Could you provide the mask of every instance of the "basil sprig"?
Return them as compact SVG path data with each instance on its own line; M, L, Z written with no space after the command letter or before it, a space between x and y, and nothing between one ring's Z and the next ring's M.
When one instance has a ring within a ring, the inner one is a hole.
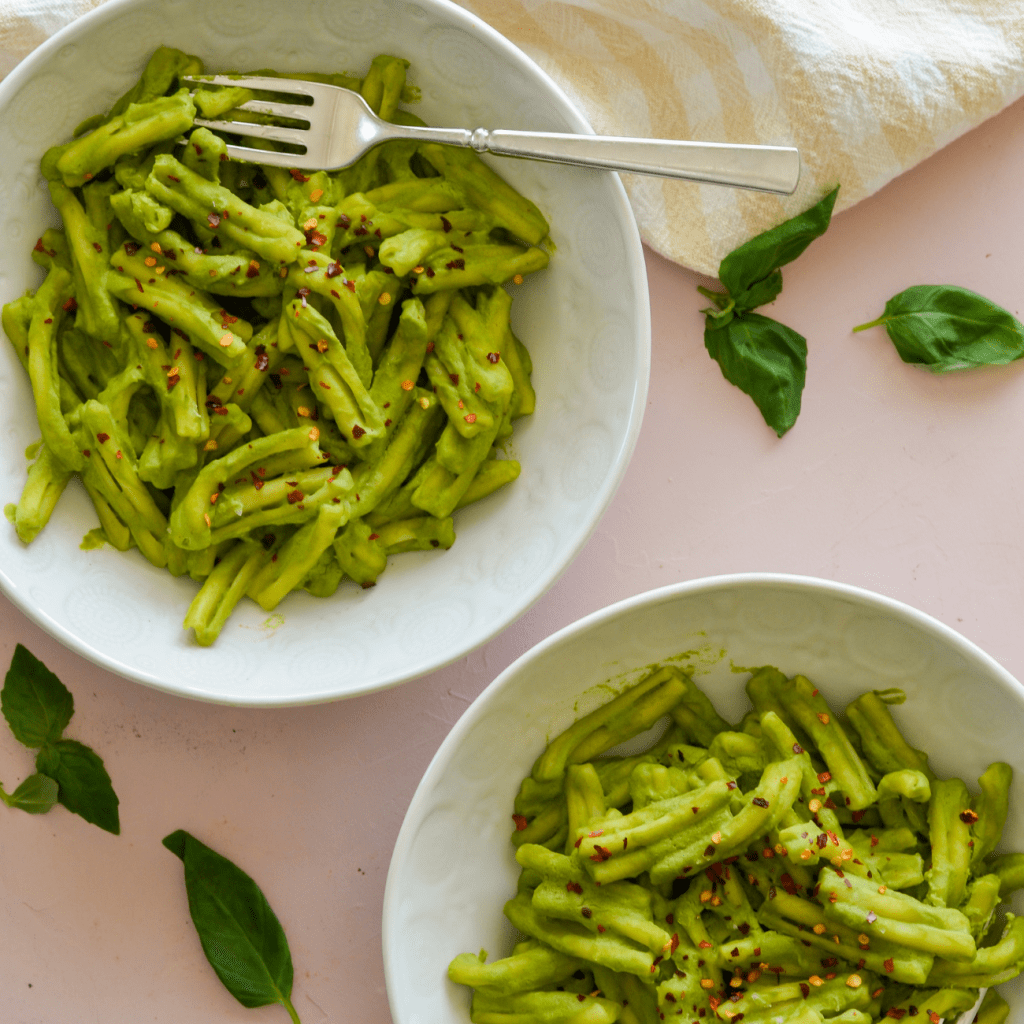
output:
M214 851L185 831L179 830L163 838L163 844L183 861L189 909L205 954L223 984L242 1005L252 1008L278 1003L286 1009L295 1024L301 1024L290 999L293 979L293 968L287 940L281 925L262 892L252 878L226 858Z
M18 643L0 695L0 708L16 739L25 746L39 751L36 760L37 773L24 780L11 795L0 789L0 799L10 807L16 807L31 813L45 813L57 802L88 821L114 834L119 834L119 802L101 758L87 746L77 741L63 738L63 733L74 713L74 697L54 674L23 646Z
M1024 326L1006 310L973 291L951 285L918 285L897 294L886 303L882 317L852 329L856 332L883 325L903 362L922 365L937 373L986 365L1004 365L1024 357Z
M744 243L722 260L718 275L725 289L724 293L697 288L716 305L703 311L706 316L704 341L709 354L719 363L724 377L751 397L767 422L780 437L793 426L799 413L806 375L807 341L795 331L772 319L751 311L775 299L782 289L781 267L797 258L812 242L827 231L838 192L838 185L813 207Z

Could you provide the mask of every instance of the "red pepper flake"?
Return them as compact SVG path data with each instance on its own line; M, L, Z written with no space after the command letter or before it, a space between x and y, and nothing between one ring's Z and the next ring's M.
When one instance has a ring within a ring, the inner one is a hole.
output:
M428 278L432 278L436 275L432 268L428 267L425 272Z
M98 253L102 253L102 248L101 244L94 242L92 244L94 248Z
M610 859L612 855L608 849L599 845L595 844L594 848L595 852L590 858L591 860L599 863Z
M909 1007L909 1016L914 1017L918 1015L920 1011L914 1004Z
M830 797L825 799L824 806L826 809L835 810L836 806Z
M339 214L339 216L335 226L347 231L351 224L350 218L345 214Z
M574 848L579 848L582 842L582 837L581 837L576 840L574 844Z
M135 282L137 288L140 293L144 293L144 290L140 280L138 278L134 278Z
M309 177L302 174L300 170L296 169L289 169L290 174L294 180L300 183L305 183L309 181Z
M941 1018L939 1014L933 1010L928 1013L931 1024L940 1024Z
M828 842L828 836L824 833L820 833L816 838L815 842L819 849L823 849L827 846Z
M792 878L788 873L783 873L780 878L780 882L785 890L789 895L794 896L797 894L798 887Z
M109 440L109 435L101 432L96 435L98 441L102 444Z
M766 809L769 807L769 802L762 797L754 797L751 802L755 806Z
M824 784L830 781L832 778L831 772L825 771L818 774L817 777L819 783Z
M962 822L968 825L974 825L979 819L979 815L974 811L970 809L966 809L959 814L959 817Z
M513 814L513 819L517 831L522 831L526 829L528 825L526 817L520 814Z
M491 352L487 354L487 358L490 363L495 364L499 362L500 358L500 354L497 352Z
M469 424L473 424L477 421L477 417L475 413L471 413L464 416L464 420Z
M834 957L829 957L821 960L822 967L826 969L830 969L838 965L838 959Z
M177 183L180 183L180 178L177 177L173 175L168 174L167 177L168 179Z
M332 278L340 275L343 269L340 263L336 262L328 265L325 272L326 278Z
M809 996L810 988L808 984L801 982L799 987L800 987L801 994L805 999Z
M53 321L52 318L46 318L48 319L44 320L44 324L52 324ZM27 347L26 349L26 353L28 351Z
M359 425L357 424L352 427L352 435L353 439L358 439L363 436L367 431Z
M893 973L894 969L894 960L891 958L884 960L883 965L887 973Z
M287 494L287 500L289 504L295 504L295 503L303 500L305 496L301 490L297 489Z
M866 810L856 810L852 812L852 818L854 823L858 823L862 820L866 813Z
M592 918L592 910L587 907L582 907L580 911L582 916L588 919Z
M269 366L269 357L262 345L257 347L256 354L256 358L254 362L255 369L262 372L267 370Z
M264 481L259 478L254 472L251 475L252 480L252 484L255 490L258 491L262 489L264 485Z
M797 743L794 743L792 747L793 753L797 755L804 753L804 749Z
M76 300L73 296L67 299L62 305L62 309L67 312L75 312L78 307ZM140 287L140 292L141 290L141 284Z
M34 247L33 251L38 252L45 253L46 251L44 246L42 237L40 236L37 241L36 245Z
M449 377L452 383L457 386L459 383L459 375L449 373Z
M118 450L117 450L115 454L115 457L119 460L123 459L122 451Z
M351 293L355 294L355 281L345 279L342 283Z
M908 1012L902 1008L894 1006L887 1011L887 1017L891 1018L895 1020L900 1020Z
M83 455L87 458L91 456L91 453L89 449L84 449L83 451Z
M452 230L452 226L450 222L443 216L440 218L443 231L446 233L450 232Z
M715 851L715 845L709 845L704 852L704 857L709 857L713 855Z
M216 212L212 212L207 215L208 226L212 229L216 229L220 226L221 218Z

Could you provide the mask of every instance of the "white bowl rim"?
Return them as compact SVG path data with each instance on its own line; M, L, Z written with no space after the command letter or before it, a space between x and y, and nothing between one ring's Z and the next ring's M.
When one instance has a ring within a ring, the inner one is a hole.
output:
M628 428L602 487L597 491L588 513L580 518L581 529L563 564L548 566L512 605L511 614L496 623L470 647L454 649L450 656L427 664L414 664L392 676L340 693L255 694L249 697L220 696L180 683L172 684L159 677L120 662L116 657L92 646L38 608L0 566L0 590L28 618L63 645L102 668L165 693L209 703L256 708L298 706L346 699L390 688L441 669L491 641L530 609L551 587L581 552L611 503L628 468L641 429L649 387L651 355L651 318L646 266L639 231L622 182L614 172L594 172L610 174L620 214L624 213L625 243L631 252L630 267L638 301L636 342L637 376ZM7 105L27 80L85 26L113 19L125 9L155 5L154 0L109 0L70 22L29 54L0 83L0 110ZM532 58L476 15L448 0L417 0L426 7L432 7L472 29L508 58L540 78L564 107L563 112L581 134L596 134L586 117L565 92Z
M386 881L382 912L382 948L386 990L395 1024L406 1024L396 1016L393 979L401 967L391 962L391 921L397 914L400 897L394 879L398 868L407 858L419 823L435 782L448 766L464 737L487 712L492 697L530 664L545 657L549 651L632 610L674 601L678 596L727 591L752 585L823 592L833 597L843 597L866 608L888 613L896 620L915 627L950 646L962 655L979 662L1004 686L1024 701L1024 686L991 656L961 634L930 615L900 601L860 587L815 577L777 573L749 572L700 578L647 591L600 609L564 627L525 652L494 679L473 701L452 728L428 765L408 807L393 850Z

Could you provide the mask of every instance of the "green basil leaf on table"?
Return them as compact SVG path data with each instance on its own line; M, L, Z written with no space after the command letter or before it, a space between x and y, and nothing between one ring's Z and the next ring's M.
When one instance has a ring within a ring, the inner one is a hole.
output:
M0 695L0 708L16 738L27 747L37 748L59 739L74 713L74 703L72 695L56 676L22 645L18 643Z
M988 365L1004 365L1024 357L1024 326L1006 310L973 291L950 285L918 285L897 294L886 303L882 318L853 328L854 332L883 325L903 362L922 365L937 373Z
M708 352L719 364L724 377L751 397L761 412L766 422L780 437L793 426L800 412L802 391L805 383L807 348L805 339L795 331L772 319L755 313L746 313L719 327L709 315L706 321L704 339Z
M830 223L832 212L839 190L838 186L811 208L756 236L734 250L720 262L719 279L728 292L738 313L773 301L782 290L782 276L778 269L796 259L817 238L824 234Z
M183 861L189 909L207 959L224 985L241 1004L251 1008L277 1003L284 1006L296 1024L299 1019L290 1001L293 978L293 968L287 940L281 925L262 892L252 878L230 861L211 849L184 830L179 830L163 838L163 844Z
M58 800L58 784L48 776L37 773L25 779L12 794L8 794L0 787L0 799L10 807L22 809L28 813L39 814L49 811Z
M46 743L39 752L36 761L37 771L55 780L59 788L59 802L69 810L101 828L116 835L120 833L118 800L102 760L91 748L74 740L62 739L52 743Z

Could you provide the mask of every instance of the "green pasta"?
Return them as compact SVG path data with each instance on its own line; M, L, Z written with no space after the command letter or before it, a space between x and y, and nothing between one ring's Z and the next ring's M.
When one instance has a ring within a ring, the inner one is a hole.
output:
M196 115L260 118L236 107L267 95L240 88L192 87L186 78L204 72L200 58L163 46L152 56L139 81L110 110L81 124L70 142L46 151L40 165L64 229L44 231L31 256L47 273L40 288L3 307L3 327L29 377L41 435L20 501L4 510L26 544L44 529L70 477L79 474L100 519L82 547L137 548L151 562L202 584L184 620L202 646L214 643L238 602L247 597L269 611L294 589L329 597L345 579L370 588L394 553L450 549L455 540L452 514L518 478L520 463L500 456L514 420L535 408L530 356L510 327L511 286L548 265L548 223L539 209L480 161L475 152L409 142L386 143L339 172L303 171L228 161L225 140L193 122ZM406 79L408 61L381 54L363 78L340 74L291 75L355 90L386 120L422 124L399 104L419 98Z
M764 666L746 684L754 709L735 730L680 668L663 665L550 741L522 784L514 806L512 839L522 872L516 896L505 905L505 916L526 938L509 957L488 963L486 954L457 956L448 970L451 980L475 989L469 1012L473 1024L614 1021L626 1024L711 1020L766 1024L866 1024L915 1017L937 1024L975 1006L980 988L990 989L976 1019L1000 1024L1009 1008L991 987L1015 977L1024 969L1024 919L1000 911L1000 901L1024 883L1024 854L994 854L1007 816L1012 769L1004 763L991 764L979 780L976 798L959 779L938 779L900 733L887 705L903 703L902 691L870 692L859 697L840 720L813 683ZM670 724L650 751L623 758L604 755L610 748L647 730L665 716ZM925 809L910 822L907 807Z

